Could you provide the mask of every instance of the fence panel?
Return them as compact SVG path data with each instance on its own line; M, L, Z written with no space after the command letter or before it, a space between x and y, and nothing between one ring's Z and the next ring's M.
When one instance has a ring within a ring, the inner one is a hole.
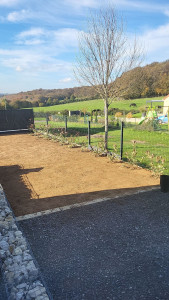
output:
M135 163L143 167L147 167L155 172L163 174L169 174L169 133L166 126L156 124L152 122L147 123L140 125L136 125L125 123L124 131L123 152L123 159L133 163Z
M139 125L135 122L130 123L124 121L123 146L123 160L133 163L152 170L157 173L165 174L169 174L169 133L167 124L159 124L155 119L150 122L144 122ZM104 150L104 135L105 129L103 117L92 118L87 116L82 117L76 116L67 117L67 128L65 128L65 116L58 116L50 117L47 127L45 117L42 123L39 119L36 122L36 128L41 128L43 125L43 129L60 137L61 142L71 144L75 146L79 145L87 147L89 143L88 136L88 121L90 121L90 144L93 149L97 149ZM121 142L121 121L109 115L108 150L116 157L120 158Z
M33 110L31 109L23 109L19 110L0 110L0 131L5 131L18 130L26 130L30 128L30 126L34 124L34 119Z

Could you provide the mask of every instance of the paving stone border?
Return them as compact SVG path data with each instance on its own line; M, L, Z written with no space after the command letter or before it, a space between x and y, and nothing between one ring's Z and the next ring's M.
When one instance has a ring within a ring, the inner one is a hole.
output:
M17 221L21 221L38 217L49 214L63 211L79 207L90 205L111 200L123 197L137 194L151 191L160 189L160 187L146 187L148 188L140 189L138 187L138 190L133 192L132 190L122 194L110 197L99 198L94 200L82 202L80 203L75 203L73 204L47 210L21 216L17 217L16 218Z
M22 233L19 229L17 225L15 217L5 196L2 186L0 184L0 266L4 280L8 299L11 300L22 300L24 299L29 300L33 299L38 300L47 300L51 299L48 294L44 285L42 282L38 269L35 264L32 256L29 249L27 242Z

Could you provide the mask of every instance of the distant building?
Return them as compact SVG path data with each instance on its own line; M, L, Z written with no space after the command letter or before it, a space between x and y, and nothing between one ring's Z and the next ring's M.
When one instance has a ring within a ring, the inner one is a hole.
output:
M163 98L164 104L163 111L163 115L164 115L168 114L169 102L169 95L167 95L167 96Z
M72 115L80 116L81 115L81 111L79 110L75 110L77 111L69 111L69 116L74 116Z

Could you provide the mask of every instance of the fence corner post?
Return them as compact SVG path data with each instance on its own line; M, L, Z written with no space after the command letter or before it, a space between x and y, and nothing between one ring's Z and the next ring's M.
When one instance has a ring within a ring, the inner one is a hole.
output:
M120 153L120 158L122 161L123 157L123 133L124 123L122 120L121 125L121 140Z
M67 116L65 116L65 132L67 132Z
M88 147L90 150L91 146L90 143L91 145L90 132L90 121L88 121Z

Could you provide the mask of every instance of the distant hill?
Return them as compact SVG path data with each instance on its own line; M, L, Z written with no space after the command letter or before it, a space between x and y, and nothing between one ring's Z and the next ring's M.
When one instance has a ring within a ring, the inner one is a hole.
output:
M124 99L135 98L148 97L161 96L169 94L169 60L166 61L161 63L157 62L147 65L144 67L139 67L132 70L123 74L117 81L119 88L123 90L124 92Z
M0 97L2 97L7 95L9 94L1 93L0 92Z
M119 78L115 82L120 93L124 99L131 99L145 97L151 97L165 95L169 94L169 60L161 63L157 62L147 65L143 67L136 68L130 71L125 73ZM61 89L39 89L31 91L16 93L18 94L11 94L5 95L5 99L9 100L9 104L13 105L16 109L20 104L17 102L23 102L21 107L40 106L48 106L78 101L85 100L101 98L95 91L93 87L88 86L78 87ZM1 102L4 97L0 98Z
M69 88L61 89L42 89L42 88L30 91L17 93L18 94L10 94L6 95L6 99L11 101L12 102L18 100L26 100L31 102L36 101L42 100L42 102L44 97L46 101L50 98L53 99L57 99L59 103L60 102L67 98L70 99L72 95L72 101L76 100L74 99L76 98L84 100L91 99L97 97L93 87L88 86L84 86L82 87Z

